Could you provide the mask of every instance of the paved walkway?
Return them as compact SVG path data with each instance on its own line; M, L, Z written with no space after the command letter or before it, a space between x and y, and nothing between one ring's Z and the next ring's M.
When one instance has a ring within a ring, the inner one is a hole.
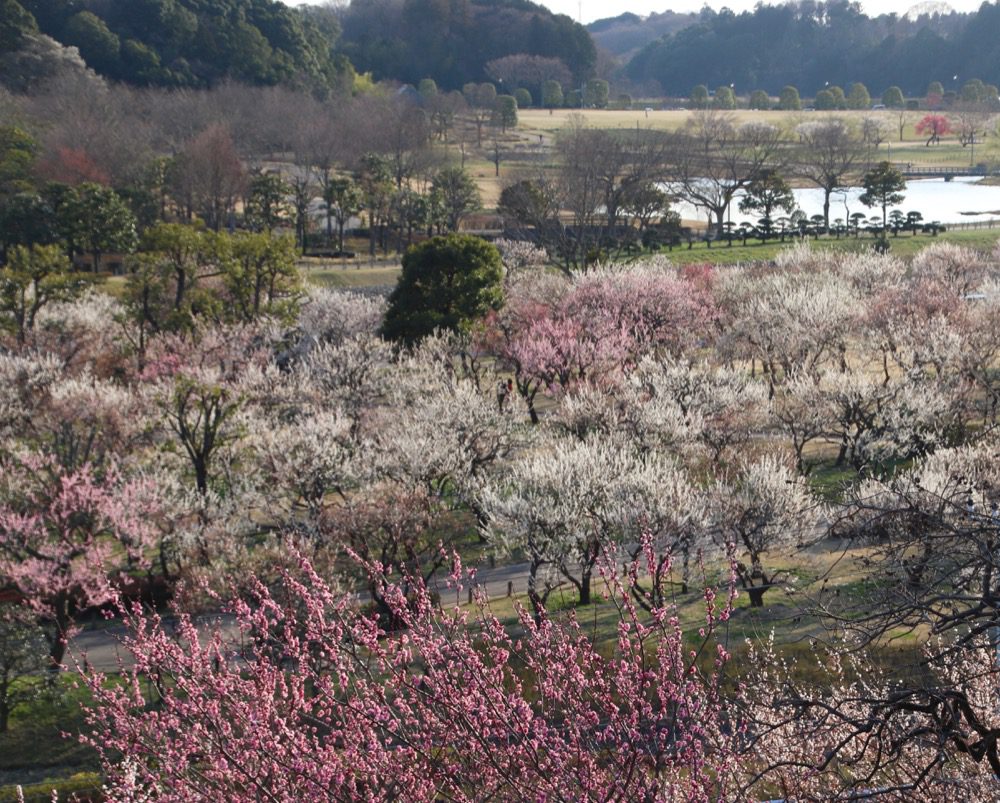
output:
M104 672L117 672L120 667L127 669L134 665L133 656L121 648L120 641L125 632L125 625L109 623L99 628L83 631L71 640L65 661L68 667L85 664ZM490 598L506 597L509 582L513 583L513 594L525 594L527 589L528 562L489 568L477 569L476 584L485 585ZM198 617L196 621L201 632L209 633L216 624L221 622L223 631L230 634L235 645L239 639L239 632L232 615L206 614ZM468 589L463 587L458 593L453 589L446 589L443 575L433 577L431 587L437 589L444 600L455 599L464 605L468 600Z

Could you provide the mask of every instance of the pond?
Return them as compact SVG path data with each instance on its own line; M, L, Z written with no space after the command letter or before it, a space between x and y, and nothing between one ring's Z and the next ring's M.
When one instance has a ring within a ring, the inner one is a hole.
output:
M935 221L946 224L995 221L1000 225L1000 186L980 185L978 177L957 177L949 182L939 179L910 180L904 193L905 199L897 208L905 214L911 211L921 212L924 222ZM852 188L835 193L831 196L830 216L832 224L838 218L846 221L852 213L860 212L867 216L881 216L881 209L865 207L858 199L863 192L863 188ZM797 205L808 217L822 213L823 191L816 188L794 189ZM681 214L682 218L708 220L704 209L697 210L687 202L674 204L673 209ZM737 225L745 221L755 223L760 217L758 213L746 214L739 211L739 194L732 203L730 218ZM775 218L784 213L776 212Z

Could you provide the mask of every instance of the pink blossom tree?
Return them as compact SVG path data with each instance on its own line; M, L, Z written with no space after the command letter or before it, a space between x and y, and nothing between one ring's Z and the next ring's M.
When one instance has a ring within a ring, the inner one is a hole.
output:
M617 265L562 280L530 277L510 288L506 307L487 321L486 345L513 373L518 390L527 403L533 423L539 420L533 403L540 389L564 392L576 383L614 380L621 370L633 366L642 355L657 349L677 355L711 335L717 314L709 283L702 274L678 276L672 269L652 265L626 270Z
M5 578L51 625L49 648L53 669L61 664L76 615L86 608L106 602L113 597L111 578L147 566L147 551L153 540L151 520L159 508L151 484L140 479L127 479L113 468L100 477L88 465L70 473L49 457L29 453L0 467L0 578Z
M272 590L257 582L250 594L229 604L239 626L239 637L199 632L190 618L182 614L173 632L157 617L135 607L123 611L130 628L122 643L136 658L124 684L110 684L96 672L85 678L98 704L88 715L95 731L85 739L102 753L113 799L127 787L140 786L152 801L267 799L275 802L314 799L390 800L579 799L715 801L737 795L737 753L744 738L740 724L729 716L720 685L726 650L710 646L732 603L706 587L702 648L686 645L674 610L660 606L646 623L630 604L627 586L644 567L634 566L623 580L607 575L611 595L623 617L613 655L605 658L575 620L537 622L521 610L518 637L510 636L482 599L472 611L441 612L419 581L405 591L372 566L401 629L387 636L379 619L356 611L348 597L338 596L306 564Z

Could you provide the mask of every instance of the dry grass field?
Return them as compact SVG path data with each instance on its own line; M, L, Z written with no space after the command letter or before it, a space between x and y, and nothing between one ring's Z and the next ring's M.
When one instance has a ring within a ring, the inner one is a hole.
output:
M931 166L966 166L970 160L970 149L962 147L955 136L945 136L940 145L924 146L925 139L916 134L914 127L926 112L905 111L902 142L899 136L900 112L891 110L839 111L760 111L743 109L727 112L739 123L756 121L772 123L791 133L800 123L832 117L842 117L859 121L867 117L880 119L889 137L879 148L883 158ZM518 112L518 134L527 142L537 141L539 133L547 140L567 125L573 115L582 116L588 126L606 129L635 128L670 131L682 127L691 113L686 110L653 110L648 113L641 108L628 110L557 110L551 113L543 109L525 109ZM983 145L976 149L975 161L1000 159L1000 143L994 130Z

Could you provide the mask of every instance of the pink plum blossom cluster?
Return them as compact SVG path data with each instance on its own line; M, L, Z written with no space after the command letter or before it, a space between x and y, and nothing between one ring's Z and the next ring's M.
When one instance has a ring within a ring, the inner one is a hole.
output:
M641 620L626 591L639 567L620 579L605 567L608 592L622 614L614 655L605 657L576 620L536 622L522 609L515 637L490 611L484 598L472 609L439 610L423 583L394 583L380 564L368 566L399 630L389 634L379 616L358 611L350 598L334 592L306 562L285 574L277 592L258 582L228 604L239 633L203 632L184 614L171 626L137 606L122 611L131 628L123 643L137 662L118 685L95 673L87 678L98 704L89 715L96 731L91 741L105 759L114 800L133 800L136 787L148 801L241 800L502 800L600 799L713 801L741 797L739 755L746 736L737 711L729 707L721 684L728 653L707 643L728 618L732 601L705 587L701 647L690 647L671 608L655 608L649 621ZM452 564L452 579L462 578L458 561Z

